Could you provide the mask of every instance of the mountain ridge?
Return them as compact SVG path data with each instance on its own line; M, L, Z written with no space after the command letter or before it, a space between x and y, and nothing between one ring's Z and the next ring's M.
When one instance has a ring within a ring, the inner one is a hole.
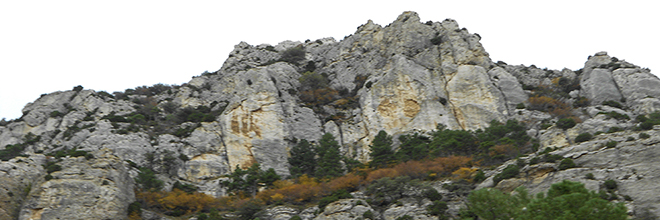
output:
M76 177L70 168L87 160L71 158L64 163L74 164L52 174L40 167L52 161L50 154L74 149L90 152L93 161L111 158L101 169L114 174L113 179L122 179L121 184L111 185L111 190L120 192L117 197L131 197L132 180L141 172L136 167L152 167L169 188L177 181L193 184L203 193L218 197L228 192L218 183L237 166L245 168L257 162L265 169L272 168L283 177L290 174L286 161L296 140L319 141L323 133L330 133L339 140L341 155L366 163L371 159L369 146L378 132L382 130L394 136L437 130L439 124L453 130L482 130L490 126L492 121L503 122L513 119L524 122L529 136L539 139L539 150L559 148L560 154L579 159L584 153L574 149L585 148L587 152L600 152L596 142L587 142L594 146L576 143L575 138L582 133L606 132L616 126L629 136L640 132L632 130L640 124L632 118L660 111L660 80L647 70L601 52L589 57L582 70L551 70L493 62L479 41L481 37L462 28L453 20L421 23L415 12L405 12L385 28L369 21L341 41L328 38L305 42L285 41L277 45L250 45L244 42L238 44L218 71L205 73L180 86L157 85L140 87L112 94L77 87L72 90L48 94L26 105L21 118L0 124L0 146L22 146L22 153L30 156L2 162L7 167L21 164L39 175L15 173L7 176L21 176L22 182L13 184L3 192L18 191L30 182L29 197L11 199L22 204L18 212L6 211L7 215L26 219L30 216L57 215L67 216L71 214L51 207L49 189L66 190L68 186L53 184L69 179L102 188L105 177L89 174ZM560 129L552 124L562 118L569 118L580 123L569 129ZM127 202L113 207L96 208L123 215ZM479 187L495 185L491 180L504 166L488 172L489 179ZM655 135L642 145L657 146ZM523 185L523 181L505 180L504 184ZM40 177L51 174L55 179L43 181ZM606 140L624 138L612 136L595 139ZM653 199L643 198L647 208ZM66 201L77 205L75 197ZM35 142L29 134L40 136Z

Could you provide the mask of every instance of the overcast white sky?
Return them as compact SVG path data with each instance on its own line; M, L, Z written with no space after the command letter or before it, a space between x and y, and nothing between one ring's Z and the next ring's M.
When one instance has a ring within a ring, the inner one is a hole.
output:
M581 68L589 55L602 51L640 66L650 68L656 75L660 69L657 53L660 49L657 37L660 18L657 1L558 1L437 1L383 1L153 1L67 1L20 1L0 0L0 118L13 119L20 117L23 106L45 93L68 90L79 84L89 89L112 92L143 85L163 84L182 84L205 71L214 71L219 69L233 47L241 41L256 45L264 43L274 44L286 40L302 41L330 37L340 40L354 32L358 26L370 19L383 26L392 22L404 11L417 11L423 22L428 20L441 21L451 17L472 33L479 33L482 38L481 42L494 61L500 60L512 64L535 65L540 68L561 69L565 67L575 70Z

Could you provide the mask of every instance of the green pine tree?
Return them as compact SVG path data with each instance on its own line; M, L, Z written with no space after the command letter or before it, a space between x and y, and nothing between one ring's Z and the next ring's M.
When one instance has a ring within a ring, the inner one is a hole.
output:
M371 153L370 154L372 160L369 164L370 167L375 168L381 168L386 167L389 162L394 161L394 152L391 147L392 143L392 137L388 135L385 131L381 130L375 137L370 146Z
M311 144L306 140L302 138L290 151L291 156L288 160L290 166L289 169L290 172L293 177L297 177L307 173L308 176L312 176L316 173L314 173L316 165L315 158L316 154Z
M341 156L339 150L339 145L332 134L326 132L322 137L317 148L317 153L318 157L316 165L315 176L318 177L337 177L343 175L344 171L343 167L341 163Z
M242 192L253 196L257 193L258 183L265 181L270 181L271 184L280 177L270 168L268 172L261 171L260 164L256 163L252 165L252 166L245 170L241 169L237 164L235 171L229 175L229 180L220 182L221 185L227 187L228 191L235 193Z

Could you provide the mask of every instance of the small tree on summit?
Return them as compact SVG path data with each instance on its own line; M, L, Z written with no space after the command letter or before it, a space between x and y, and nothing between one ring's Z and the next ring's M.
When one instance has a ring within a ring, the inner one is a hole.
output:
M297 46L285 50L281 52L281 56L280 60L289 63L296 65L298 65L300 61L304 60L305 58L305 49L301 46Z
M369 164L370 167L375 168L381 168L386 167L388 163L394 160L394 153L391 148L392 142L392 137L388 135L385 131L381 130L375 137L370 148L371 152L370 155L372 160Z

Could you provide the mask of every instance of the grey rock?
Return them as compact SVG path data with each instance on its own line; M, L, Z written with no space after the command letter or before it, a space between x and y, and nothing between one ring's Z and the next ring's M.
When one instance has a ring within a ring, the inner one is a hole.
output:
M413 198L405 198L400 200L399 199L399 203L390 205L387 209L383 211L382 215L383 219L388 220L394 220L398 218L402 217L406 215L411 217L414 219L426 220L436 219L438 217L429 215L426 207L432 204L429 200L425 200L419 201Z
M513 76L504 69L500 67L496 67L487 72L490 76L492 81L496 84L498 88L502 93L506 101L506 105L511 115L515 110L517 105L521 103L526 103L528 99L527 94L523 91L522 86L518 81L518 79Z
M453 108L454 114L462 129L471 130L482 129L489 126L489 122L493 120L504 121L504 115L508 114L504 98L501 92L493 85L484 68L477 66L461 65L457 72L447 83L447 91L449 98L449 102Z
M366 201L358 199L343 199L329 204L325 207L324 211L314 218L316 220L326 220L330 219L334 220L347 219L362 219L364 213L369 211L375 214L375 210L370 207Z
M2 185L0 188L0 219L16 219L19 213L21 206L28 199L28 193L34 189L39 183L43 181L43 177L44 170L42 166L45 162L45 156L41 155L35 155L28 157L19 157L6 161L0 161L0 182Z
M307 220L314 219L317 215L320 209L319 210L318 206L313 206L305 209L300 212L299 215L302 219Z
M580 82L582 90L580 92L581 95L585 97L589 100L594 104L598 104L609 100L616 101L620 101L623 97L618 89L617 85L612 77L611 71L607 69L596 68L589 72L584 74Z
M276 206L265 210L263 215L260 216L260 218L272 220L288 220L292 217L298 215L299 211L297 209L285 206Z
M63 219L79 218L86 219L125 219L128 204L135 200L133 189L133 181L128 174L128 170L124 166L122 160L112 154L110 150L96 152L95 159L88 160L83 157L67 158L60 162L63 169L52 173L53 178L34 187L28 199L21 209L19 219L38 219L42 218Z
M660 98L660 90L657 89L660 88L660 79L656 76L650 73L651 72L644 71L638 68L620 68L613 71L612 75L622 94L626 99L630 101L637 100L649 97Z

